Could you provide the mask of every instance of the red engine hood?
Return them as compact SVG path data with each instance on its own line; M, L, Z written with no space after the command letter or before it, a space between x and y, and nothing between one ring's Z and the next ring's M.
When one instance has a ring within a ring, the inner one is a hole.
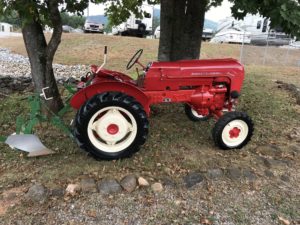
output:
M228 58L226 59L215 59L195 60L183 60L171 62L153 62L151 68L172 69L176 69L180 68L185 69L191 69L196 70L194 69L208 70L210 69L217 70L218 68L222 70L227 69L233 68L234 69L239 69L237 68L243 69L243 67L236 59Z
M226 79L230 81L231 90L234 90L240 92L244 77L244 67L237 60L233 59L209 59L207 60L185 60L170 62L153 62L148 71L146 76L147 80L146 84L146 88L150 90L162 90L167 86L171 88L171 90L175 90L182 86L200 85L203 84L203 79L214 79L219 78L224 80ZM159 83L158 81L164 81L164 85L162 82ZM157 83L153 83L156 79Z

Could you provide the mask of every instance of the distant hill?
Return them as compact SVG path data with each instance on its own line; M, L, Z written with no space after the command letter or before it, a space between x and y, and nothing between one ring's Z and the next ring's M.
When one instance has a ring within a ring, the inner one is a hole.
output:
M218 23L208 19L205 19L204 28L208 28L214 30L216 30L217 29Z
M154 8L154 17L156 17L160 18L160 9L158 9Z
M100 23L99 22L103 24L107 25L108 21L108 18L104 15L93 15L95 16L91 16L87 17L87 20L91 22L96 22Z
M218 23L208 19L205 19L204 28L208 28L214 30L217 28ZM160 9L158 9L154 8L154 17L156 17L160 18Z
M104 15L96 15L94 16L89 16L88 19L89 21L96 22L100 22L106 25L107 25L108 21L108 18ZM205 19L204 27L207 28L215 30L217 27L218 23L215 22L211 20ZM160 18L160 9L158 9L154 8L154 17L156 17Z

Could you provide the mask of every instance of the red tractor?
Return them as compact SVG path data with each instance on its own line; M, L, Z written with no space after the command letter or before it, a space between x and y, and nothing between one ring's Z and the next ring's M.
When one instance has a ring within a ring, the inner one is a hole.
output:
M129 71L136 63L142 67L142 71L136 80L120 72L103 69L104 62L101 67L91 65L91 73L82 79L82 81L78 86L78 91L71 100L71 106L78 110L74 125L74 135L80 147L87 151L94 157L104 159L115 159L127 157L138 151L140 146L144 144L148 135L150 110L151 104L168 103L185 103L185 112L192 121L199 121L214 117L217 121L212 133L215 144L222 149L240 149L249 142L253 133L253 122L245 112L238 112L234 110L241 91L244 75L244 68L239 62L233 59L197 60L185 60L173 62L152 62L145 66L138 62L144 50L140 49L131 59L127 65Z

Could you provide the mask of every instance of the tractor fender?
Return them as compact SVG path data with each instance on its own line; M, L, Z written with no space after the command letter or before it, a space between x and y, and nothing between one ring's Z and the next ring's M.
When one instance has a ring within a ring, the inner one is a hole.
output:
M105 92L120 92L132 97L134 97L143 107L148 116L149 116L150 112L150 105L149 100L146 94L144 93L139 89L133 85L116 81L105 81L107 82L96 83L98 84L93 84L77 92L72 98L70 102L70 104L73 108L78 110L84 103L95 95L98 94Z

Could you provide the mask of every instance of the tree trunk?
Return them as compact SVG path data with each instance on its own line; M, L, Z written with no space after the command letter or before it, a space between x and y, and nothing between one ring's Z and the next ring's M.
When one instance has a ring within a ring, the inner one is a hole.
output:
M199 59L200 55L201 42L204 23L205 12L208 2L207 0L161 0L161 34L159 48L159 53L158 57L159 61L172 61L184 59Z
M22 33L30 63L32 76L35 87L35 91L38 93L42 93L42 89L46 87L50 88L46 91L47 97L53 97L53 99L44 101L49 109L55 113L56 113L63 107L63 103L61 98L59 92L54 74L52 65L53 61L54 55L61 40L62 30L61 19L59 13L58 6L57 2L53 1L48 4L49 9L51 12L51 22L53 23L54 29L51 39L47 45L47 43L43 32L43 28L38 17L33 17L29 22L28 18L22 29Z
M170 61L171 57L172 48L173 28L173 20L174 14L173 5L175 4L175 0L162 0L161 3L160 27L159 51L158 56L158 60L161 61Z

